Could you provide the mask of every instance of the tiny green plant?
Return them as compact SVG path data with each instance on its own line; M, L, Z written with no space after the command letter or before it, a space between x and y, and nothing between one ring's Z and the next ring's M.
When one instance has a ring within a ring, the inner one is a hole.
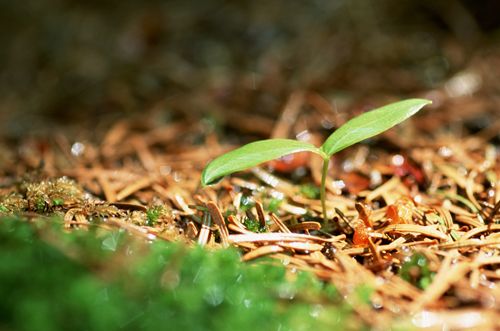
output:
M340 151L361 141L379 134L400 123L416 113L432 101L424 99L408 99L396 102L362 114L351 119L332 133L326 140L322 146L318 147L306 142L289 139L270 139L253 142L222 155L211 161L204 169L201 176L201 182L203 186L212 184L227 175L250 168L262 163L290 154L307 151L321 156L323 160L322 176L320 194L323 216L326 221L327 213L325 197L326 193L326 179L331 156Z

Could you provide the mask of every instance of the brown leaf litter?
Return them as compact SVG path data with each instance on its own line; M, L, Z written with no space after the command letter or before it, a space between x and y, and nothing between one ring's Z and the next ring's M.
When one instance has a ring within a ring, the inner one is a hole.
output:
M137 130L130 121L119 121L108 130L100 144L84 143L84 153L69 153L67 148L72 143L59 134L42 153L32 144L23 145L24 151L12 169L4 169L0 198L3 213L56 213L62 215L67 229L85 229L90 226L118 227L145 239L180 240L213 248L233 246L241 249L243 262L266 257L285 265L290 270L305 270L313 273L326 282L332 282L347 299L357 286L370 286L374 291L370 298L371 307L351 302L358 315L372 325L383 329L392 323L395 316L409 316L416 327L448 325L451 329L470 328L487 329L500 328L498 313L500 298L500 158L490 130L477 135L452 136L444 130L429 130L433 112L439 113L434 119L446 122L446 112L438 110L457 105L455 99L402 126L380 136L372 146L358 145L334 157L327 185L328 220L322 220L320 200L301 194L301 184L319 184L317 160L312 157L282 164L272 163L229 177L212 187L201 188L199 182L201 169L210 159L236 146L220 142L214 132L188 120ZM294 136L316 143L325 137L319 119L327 120L335 126L341 125L342 118L317 94L300 91L291 95L280 118L272 125L255 117L251 121L245 118L230 120L236 126L250 123L274 137ZM433 279L426 287L404 280L399 271L416 253L425 255ZM21 180L10 180L18 175L32 173Z

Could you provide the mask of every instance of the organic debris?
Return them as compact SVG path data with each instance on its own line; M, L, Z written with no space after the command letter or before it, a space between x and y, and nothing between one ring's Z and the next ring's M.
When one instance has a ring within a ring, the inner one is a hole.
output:
M183 143L185 135L204 133L198 127L182 121L159 127L151 127L140 133L133 131L127 121L117 122L107 133L99 146L86 143L82 154L61 153L60 145L51 145L39 158L52 160L50 170L63 177L44 178L44 168L34 169L30 180L3 186L0 201L0 212L4 214L62 214L67 229L85 229L91 226L110 228L118 227L145 239L181 240L214 248L232 246L241 248L244 262L268 256L292 270L306 270L331 283L345 296L352 297L352 290L361 284L372 289L365 297L371 307L354 303L353 307L367 323L382 327L401 314L436 314L444 324L450 314L475 312L480 317L474 327L493 327L499 321L489 318L500 301L500 212L500 165L497 145L476 135L451 139L443 132L431 133L416 129L428 118L423 116L413 121L411 143L398 151L384 148L385 141L392 141L390 132L369 149L361 145L336 157L330 170L327 197L328 220L323 220L311 158L305 163L290 164L285 172L270 173L264 166L226 178L213 187L200 188L200 169L214 156L235 146L221 145L212 132L206 132L200 145ZM21 172L28 168L19 154L18 168L6 169L11 173ZM281 119L274 132L283 132ZM365 178L369 181L361 187L358 178Z

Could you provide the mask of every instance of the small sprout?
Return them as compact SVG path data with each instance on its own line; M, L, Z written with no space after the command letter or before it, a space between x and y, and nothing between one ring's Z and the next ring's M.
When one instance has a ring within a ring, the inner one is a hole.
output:
M289 139L270 139L253 142L222 155L210 162L203 171L201 177L201 182L203 186L215 183L224 176L253 167L260 164L291 154L302 152L311 152L321 156L323 160L322 175L320 194L324 219L327 219L326 200L326 178L329 166L329 162L332 155L363 140L377 135L400 123L416 113L431 101L423 99L410 99L390 104L362 114L350 120L340 127L330 135L321 147L317 147L307 142Z
M151 207L146 211L147 219L146 225L148 226L152 226L156 224L159 218L163 216L168 214L168 209L166 208L162 205L156 205Z
M318 199L320 196L320 189L314 185L312 184L305 184L300 186L300 193L304 196L309 199Z
M55 206L62 206L64 204L64 200L60 198L54 198L52 201L52 205Z

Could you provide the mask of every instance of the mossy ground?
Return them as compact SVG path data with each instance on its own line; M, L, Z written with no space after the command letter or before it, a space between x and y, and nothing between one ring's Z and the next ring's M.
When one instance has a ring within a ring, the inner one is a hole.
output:
M233 249L208 251L200 247L188 247L179 243L154 242L149 244L131 237L122 231L102 231L97 228L63 234L60 219L41 219L33 221L11 217L1 217L0 224L0 323L1 330L48 330L240 330L307 330L358 329L364 325L352 318L352 310L343 302L333 286L324 284L309 274L301 272L291 273L270 260L266 263L243 264L237 251Z

